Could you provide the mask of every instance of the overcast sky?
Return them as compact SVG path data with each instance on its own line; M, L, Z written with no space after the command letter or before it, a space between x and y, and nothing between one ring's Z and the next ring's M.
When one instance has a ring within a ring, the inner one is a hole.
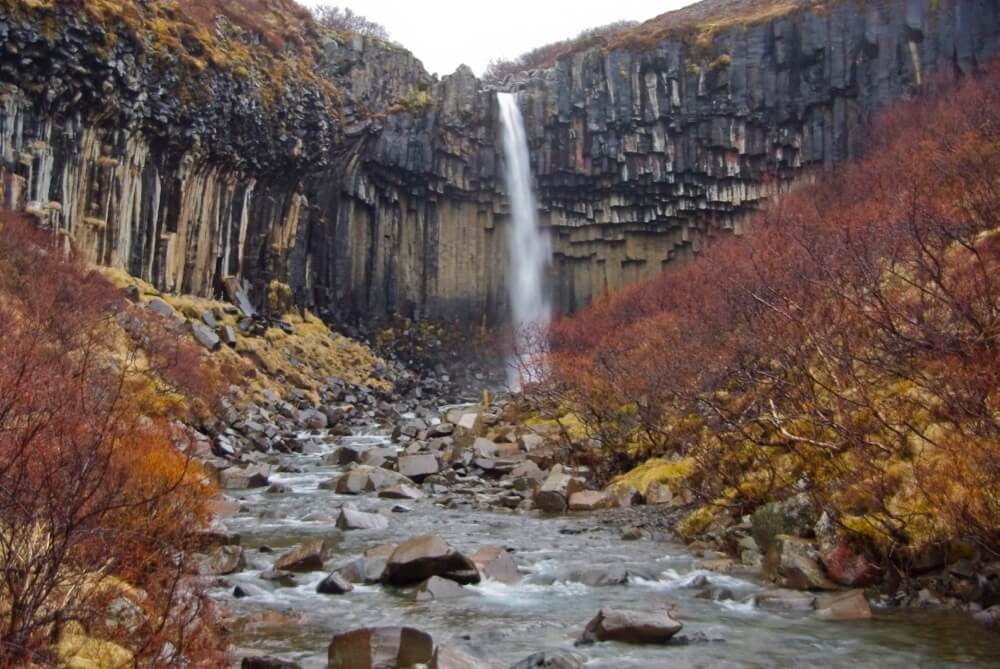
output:
M480 75L492 58L512 58L535 47L574 36L585 29L621 20L644 20L691 3L692 0L471 0L298 0L307 6L330 5L346 7L384 25L390 33L391 38L413 52L431 73L450 74L463 62L468 65Z

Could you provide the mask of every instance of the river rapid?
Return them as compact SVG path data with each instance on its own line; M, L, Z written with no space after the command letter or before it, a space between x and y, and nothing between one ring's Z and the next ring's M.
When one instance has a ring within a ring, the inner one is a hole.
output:
M240 512L223 521L229 531L240 534L247 568L214 583L212 594L228 612L236 658L266 654L316 669L327 666L327 648L334 634L365 626L408 625L432 634L435 642L458 646L503 668L546 648L573 653L586 667L846 667L995 667L1000 656L1000 636L975 624L968 615L936 611L876 607L872 621L826 622L804 613L767 611L753 606L753 596L768 588L751 573L719 574L699 568L700 559L664 532L647 532L637 541L622 541L625 511L555 515L502 510L489 504L496 485L473 477L406 504L410 512L393 511L401 502L368 495L347 497L318 487L347 469L326 463L328 454L345 444L381 449L391 444L388 428L371 427L345 438L313 434L309 454L277 456L270 482L287 485L289 491L276 495L260 489L230 493L241 502ZM309 539L324 538L334 545L327 571L349 563L370 548L424 534L437 534L466 555L487 544L510 548L523 578L513 586L487 580L466 588L467 597L418 602L411 592L375 585L357 585L352 592L338 596L318 594L315 587L329 572L297 574L295 586L283 587L262 577L279 555ZM573 647L586 624L602 606L645 610L670 609L685 626L680 636L665 646L634 646L612 643ZM341 531L334 526L338 510L346 503L389 518L388 529ZM233 592L238 586L247 596L235 599Z

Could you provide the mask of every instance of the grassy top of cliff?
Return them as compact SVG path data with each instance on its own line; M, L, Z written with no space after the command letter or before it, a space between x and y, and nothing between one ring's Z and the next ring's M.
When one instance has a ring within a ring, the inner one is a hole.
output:
M54 43L65 28L65 18L75 14L105 29L103 49L110 55L121 38L131 38L141 45L143 52L184 69L190 78L209 71L224 73L250 82L260 90L263 101L270 106L293 81L299 87L307 85L320 91L333 113L340 105L335 85L315 74L321 48L321 39L326 31L319 26L310 12L292 0L152 0L142 3L125 0L0 0L0 8L7 12L26 17L38 24L44 37Z
M544 69L554 66L560 59L591 49L599 48L604 50L623 49L649 50L668 39L678 39L689 43L697 52L704 53L709 49L715 36L724 30L760 24L823 5L823 0L705 0L683 8L665 13L641 23L622 21L583 31L575 38L551 43L537 48L510 60L493 60L482 77L488 83L498 83L507 76L533 69Z

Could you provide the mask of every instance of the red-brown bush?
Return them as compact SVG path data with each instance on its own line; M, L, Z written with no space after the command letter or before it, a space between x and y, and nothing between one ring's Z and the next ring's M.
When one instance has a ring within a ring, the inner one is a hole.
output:
M59 239L8 213L0 216L0 321L5 325L0 344L0 665L47 662L51 651L69 630L122 644L142 664L212 661L217 643L205 622L211 612L200 597L180 587L194 533L205 523L211 487L173 435L173 425L210 401L214 382L195 351L163 323L146 317L96 272L89 272L62 250ZM104 604L125 596L141 614L137 623L123 626L105 612ZM177 650L173 661L163 661L168 642Z
M1000 551L1000 356L1000 74L996 64L974 78L932 85L915 99L892 106L872 125L867 157L777 202L752 220L746 238L717 241L704 257L597 302L587 312L554 325L550 400L570 405L622 465L652 455L681 451L700 462L695 481L704 500L745 512L763 501L804 488L845 526L903 557L915 546L960 537L995 555Z

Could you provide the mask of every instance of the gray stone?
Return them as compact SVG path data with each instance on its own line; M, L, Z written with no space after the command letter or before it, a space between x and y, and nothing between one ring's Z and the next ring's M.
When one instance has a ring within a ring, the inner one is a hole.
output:
M402 669L429 664L433 658L434 644L430 635L416 629L407 627L377 627L358 629L334 636L328 650L328 669Z
M367 513L346 507L341 509L336 522L338 528L344 530L380 530L388 528L389 523L387 518L377 513Z
M583 644L608 641L638 644L665 644L683 628L682 624L671 617L667 611L641 611L618 609L601 609L587 626L579 641Z
M399 473L417 482L419 482L429 476L439 472L440 466L436 456L427 454L429 455L407 455L399 457L398 466Z
M388 560L383 579L389 585L403 586L418 583L436 575L456 581L463 584L479 583L480 577L474 563L454 549L438 536L416 536L404 542L394 549Z
M347 594L355 588L348 580L338 573L334 572L329 575L320 582L317 587L318 594L339 595Z

